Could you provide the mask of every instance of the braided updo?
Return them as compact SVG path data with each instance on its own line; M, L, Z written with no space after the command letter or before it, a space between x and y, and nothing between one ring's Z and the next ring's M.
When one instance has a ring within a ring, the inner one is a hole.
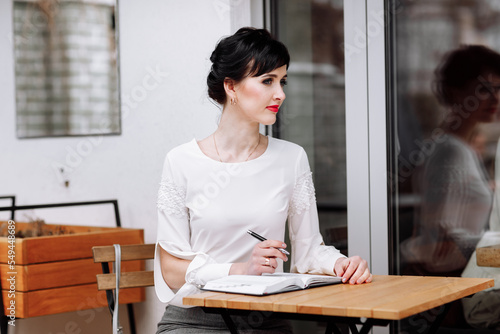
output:
M284 65L288 68L290 57L287 49L284 44L274 39L267 30L246 27L238 30L235 34L221 39L212 53L210 59L212 63L211 69L207 78L208 92L209 97L218 103L224 105L227 99L224 87L224 80L227 78L234 80L236 83L248 76L260 76Z

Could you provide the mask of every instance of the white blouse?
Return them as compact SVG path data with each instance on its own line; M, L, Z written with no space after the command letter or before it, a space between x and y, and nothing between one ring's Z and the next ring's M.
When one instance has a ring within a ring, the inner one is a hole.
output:
M228 275L232 263L247 262L253 248L258 241L245 232L250 229L270 239L284 240L286 222L288 218L291 247L290 267L292 272L333 274L335 260L345 256L332 246L325 246L319 228L314 187L307 157L302 147L286 141L269 137L268 147L262 155L255 159L238 163L224 163L211 159L202 152L195 139L171 150L166 156L158 196L158 230L154 268L156 293L161 301L182 307L182 297L200 292L199 288L210 280ZM158 245L173 256L191 261L185 276L186 283L176 291L169 288L161 274ZM283 271L283 263L279 259L277 272Z
M430 272L450 272L464 268L482 235L487 227L491 210L493 194L487 178L485 170L476 153L471 147L455 136L446 134L436 144L421 171L415 175L414 186L419 191L422 198L421 207L416 218L417 227L413 236L401 243L401 250L404 261L423 264L426 270Z

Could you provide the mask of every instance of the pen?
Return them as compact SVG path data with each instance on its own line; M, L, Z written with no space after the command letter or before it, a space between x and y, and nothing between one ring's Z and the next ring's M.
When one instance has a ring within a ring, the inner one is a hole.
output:
M256 233L250 230L247 230L247 234L248 233L252 236L261 241L263 241L267 240L267 239ZM289 255L290 255L290 253L284 249L282 248L276 248L284 254Z

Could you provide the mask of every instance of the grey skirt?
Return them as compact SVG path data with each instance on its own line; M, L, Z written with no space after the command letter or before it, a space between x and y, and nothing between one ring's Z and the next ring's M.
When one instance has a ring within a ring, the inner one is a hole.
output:
M226 334L230 332L221 315L217 314L206 313L199 307L183 308L170 305L166 307L164 315L158 325L156 334L170 333L183 334L215 333ZM231 316L237 328L239 333L278 334L276 333L288 334L293 333L291 324L287 320L272 318L272 312L265 312L255 311L246 316Z

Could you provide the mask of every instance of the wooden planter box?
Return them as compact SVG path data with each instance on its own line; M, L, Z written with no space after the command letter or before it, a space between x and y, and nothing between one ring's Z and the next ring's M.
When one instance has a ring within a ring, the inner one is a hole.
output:
M140 244L144 243L143 229L115 228L63 225L45 225L45 227L55 230L63 228L71 234L9 239L5 237L0 237L0 278L5 315L15 315L15 318L24 318L107 306L105 291L97 291L96 274L102 273L101 265L92 261L92 246L105 246L117 243L122 244ZM143 288L120 290L120 304L140 302L145 300L145 293ZM122 263L122 271L144 270L144 261L130 261ZM15 222L16 231L27 229L30 224ZM8 222L0 222L0 227L6 230ZM14 267L9 261L15 261ZM15 259L11 257L15 251Z

